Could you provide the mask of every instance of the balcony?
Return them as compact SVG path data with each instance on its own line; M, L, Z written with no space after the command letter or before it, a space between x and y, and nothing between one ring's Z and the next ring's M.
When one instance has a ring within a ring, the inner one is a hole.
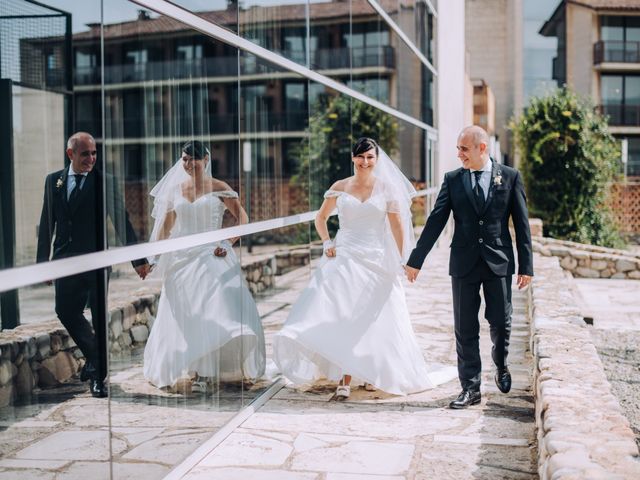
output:
M594 44L594 65L598 65L609 62L612 63L640 63L640 42L634 41L600 41Z
M384 67L390 69L395 68L395 56L393 46L383 46L352 48L344 48L320 49L314 52L311 63L312 69L338 69L376 67Z
M308 124L308 110L279 113L252 113L241 116L240 126L237 114L214 114L203 117L189 117L180 115L176 117L171 117L160 115L145 116L144 114L110 118L106 120L107 138L126 138L159 137L170 135L186 136L193 135L210 135L237 134L239 126L242 133L271 132L288 132L304 130ZM82 122L78 125L85 125L88 131L95 131L97 125L89 125Z
M640 126L640 105L607 104L597 106L598 113L609 117L609 124L613 126Z
M109 65L104 68L104 84L132 83L153 80L171 80L191 78L207 78L239 75L237 56L225 56L184 60L153 61L139 64ZM348 69L351 65L355 68L374 67L395 68L395 56L393 46L377 46L376 47L320 49L313 52L311 66L315 69ZM74 73L74 85L99 85L102 69L98 67L76 67ZM253 56L241 57L241 71L243 75L273 73L273 66ZM301 51L290 50L279 53L300 64L305 64L305 54Z

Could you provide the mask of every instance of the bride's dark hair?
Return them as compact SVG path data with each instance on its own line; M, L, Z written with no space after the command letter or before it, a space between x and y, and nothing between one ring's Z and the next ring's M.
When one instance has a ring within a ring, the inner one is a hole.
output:
M205 146L203 142L195 140L191 140L184 143L182 147L182 151L195 159L203 159L208 153L209 155L209 150Z
M375 148L376 156L379 154L379 148L377 143L375 140L368 137L360 137L356 142L353 147L352 152L352 156L356 156Z

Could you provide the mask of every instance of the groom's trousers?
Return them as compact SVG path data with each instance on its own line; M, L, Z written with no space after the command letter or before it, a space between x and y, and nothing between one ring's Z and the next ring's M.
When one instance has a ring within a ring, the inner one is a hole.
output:
M480 287L483 291L485 302L485 317L489 323L491 339L493 344L492 357L497 368L506 367L511 327L512 304L511 299L511 275L501 277L494 274L483 260L479 260L469 274L464 277L452 277L453 302L458 370L459 378L463 389L476 391L480 390L481 378L481 360L479 348L479 311L481 303Z
M58 279L55 282L55 308L58 317L87 360L95 370L94 375L98 381L105 379L107 375L107 345L106 314L107 308L105 294L108 283L108 274L101 270L96 270ZM91 311L93 329L84 315L84 309L88 305Z

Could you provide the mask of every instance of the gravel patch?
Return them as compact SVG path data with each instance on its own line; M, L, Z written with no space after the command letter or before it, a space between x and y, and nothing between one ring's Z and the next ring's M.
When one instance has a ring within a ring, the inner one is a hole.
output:
M612 390L618 399L625 415L629 421L636 436L636 443L640 450L640 331L620 331L605 329L597 329L591 328L591 334L595 345L602 362L608 379L612 386Z

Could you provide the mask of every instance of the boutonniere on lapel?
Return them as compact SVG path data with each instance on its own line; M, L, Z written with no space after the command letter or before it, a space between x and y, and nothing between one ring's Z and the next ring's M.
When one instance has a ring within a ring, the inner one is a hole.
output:
M494 178L493 177L493 182L494 186L498 186L502 185L502 178L501 173L499 170Z
M63 186L64 182L62 177L59 177L56 183L56 188L59 189Z

